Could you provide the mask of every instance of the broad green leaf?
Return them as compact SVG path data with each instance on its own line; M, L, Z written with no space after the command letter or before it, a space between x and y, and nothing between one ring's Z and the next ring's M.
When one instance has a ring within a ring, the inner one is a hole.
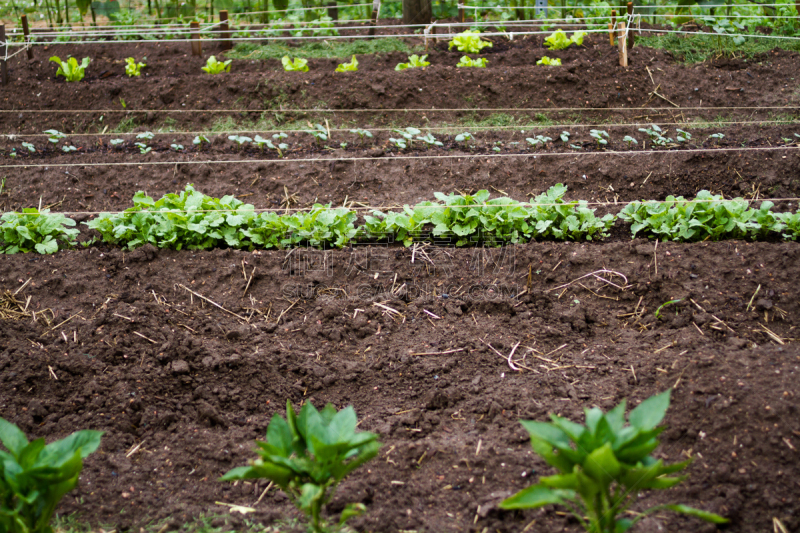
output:
M606 444L590 453L584 462L583 467L586 473L603 485L603 487L608 487L619 475L621 471L621 466L615 456L610 443Z
M29 443L24 433L14 424L0 417L0 440L7 450L13 455L15 459L18 459L20 454Z
M535 509L550 504L562 504L566 500L571 500L575 497L574 492L565 490L555 490L538 484L526 488L514 495L502 501L498 506L503 509L509 510L516 509Z
M645 400L629 413L629 423L633 426L643 430L649 430L654 428L661 423L670 404L671 388L660 394L652 396Z
M349 519L355 517L360 516L366 512L366 506L361 503L351 503L346 505L340 516L339 525L341 526L345 524Z

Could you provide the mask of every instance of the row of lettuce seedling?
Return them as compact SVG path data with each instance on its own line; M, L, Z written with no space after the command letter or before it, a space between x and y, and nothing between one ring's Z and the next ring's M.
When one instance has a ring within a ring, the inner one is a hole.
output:
M133 207L118 213L103 213L83 224L97 232L102 242L130 249L149 243L159 248L200 250L223 247L251 250L301 246L340 248L355 242L401 242L407 246L418 240L458 246L514 244L537 239L564 240L595 240L604 238L618 219L630 224L632 235L676 241L696 241L732 238L763 238L781 236L785 239L797 240L800 230L800 212L775 212L771 201L762 201L758 209L742 198L728 200L701 190L694 199L668 196L665 201L630 202L618 213L609 213L600 217L586 201L565 201L566 186L558 183L526 204L507 197L490 198L489 191L481 190L473 195L435 193L435 201L426 201L394 211L368 210L360 220L358 211L348 208L317 204L306 210L262 211L231 196L216 198L203 194L189 184L178 194L167 194L156 200L140 191L133 198ZM45 210L25 209L21 212L8 212L0 217L0 250L5 253L31 252L55 253L59 248L77 246L76 220ZM83 243L91 244L97 237Z

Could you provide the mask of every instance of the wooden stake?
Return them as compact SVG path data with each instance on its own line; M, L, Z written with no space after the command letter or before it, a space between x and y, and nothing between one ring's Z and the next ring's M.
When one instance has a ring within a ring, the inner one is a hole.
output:
M8 83L7 61L5 60L8 50L6 40L5 25L0 23L0 41L3 43L0 47L0 81L3 85L7 85Z
M27 44L29 41L29 37L30 33L28 20L26 14L21 14L21 23L23 28L24 42ZM33 48L28 46L27 53L28 60L33 60L34 58Z
M628 20L632 22L633 9L633 5L632 1L627 3L627 8ZM634 46L634 37L633 33L628 34L627 47L628 50Z
M465 23L465 8L460 6L459 11L459 19L461 23ZM462 0L461 3L464 6L468 5L467 4L467 0Z
M373 0L371 20L370 21L370 27L368 33L369 36L374 36L378 19L379 19L379 15L381 2L380 0Z
M614 33L613 24L609 22L608 27L609 33L610 45L613 47L615 44Z
M338 5L336 1L332 1L327 3L327 11L328 15L334 23L338 22L339 18Z
M219 14L220 24L220 38L222 39L221 46L221 50L229 50L232 48L232 44L229 39L230 37L228 17L228 10L220 10Z
M613 28L616 28L617 26L616 22L617 12L616 10L612 10L611 13L611 23Z
M191 44L192 54L194 56L202 56L202 44L200 40L199 33L199 22L194 21L190 23Z
M619 25L618 41L619 57L619 62L620 66L626 67L628 66L627 45L626 26L625 22L620 22Z

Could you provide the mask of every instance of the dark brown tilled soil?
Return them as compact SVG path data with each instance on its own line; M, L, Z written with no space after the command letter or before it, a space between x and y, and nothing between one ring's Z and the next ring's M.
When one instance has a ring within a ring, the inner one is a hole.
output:
M728 531L763 531L778 517L791 532L800 526L797 405L798 325L798 244L729 242L681 245L640 240L599 245L538 243L498 249L428 250L428 258L404 248L367 247L331 252L169 252L146 247L130 253L100 248L41 256L0 256L0 289L14 291L31 278L17 296L38 319L3 320L0 329L0 404L3 416L20 425L30 436L61 437L80 427L107 431L101 449L87 460L79 489L64 499L59 511L126 530L170 516L176 524L201 513L228 511L214 502L253 505L266 483L230 485L215 478L252 457L253 439L263 438L268 420L287 400L355 406L364 429L380 432L384 446L378 458L347 480L329 509L334 513L351 501L365 502L370 512L354 524L365 531L520 531L535 518L537 531L576 530L576 524L551 510L503 513L494 506L501 498L552 471L533 455L517 418L544 418L549 411L580 420L583 406L595 404L608 409L626 396L632 404L669 387L675 388L663 441L656 456L672 461L694 457L688 482L665 494L644 496L635 509L670 499L730 516ZM296 515L283 495L272 489L258 505L254 520L265 521ZM713 531L694 520L660 514L649 527L670 530ZM585 278L569 283L603 267L626 275L625 291ZM517 354L530 370L515 372L480 339L505 355L520 341ZM190 294L182 285L222 305L227 313ZM683 299L663 309L659 320L653 313L662 303ZM394 317L376 302L400 312Z
M107 124L112 132L125 113L68 114L67 110L152 110L148 113L132 115L136 125L153 127L169 117L177 130L189 126L207 130L221 116L213 110L236 109L251 111L256 120L261 111L285 107L347 109L459 109L515 107L572 108L662 107L663 111L640 111L622 115L647 122L676 109L669 103L651 94L653 89L679 107L775 106L787 109L681 111L684 118L697 113L708 118L742 113L751 120L767 118L775 114L796 114L798 82L794 79L798 53L778 50L752 60L721 58L712 62L689 66L678 63L666 52L638 47L632 48L629 68L618 67L616 50L609 47L604 36L587 36L584 46L549 52L540 38L520 38L512 42L488 51L489 65L486 69L456 69L461 54L442 42L429 52L430 68L395 72L394 65L407 59L405 54L393 53L359 57L359 72L354 75L333 73L339 59L309 59L309 73L284 72L278 60L235 60L230 74L211 76L201 70L211 49L201 58L189 56L189 43L72 45L56 44L36 49L37 59L30 64L22 53L10 62L11 85L5 90L0 109L20 111L0 114L0 126L5 133L38 133L52 127L64 132L101 131ZM45 60L54 55L94 58L82 83L70 83L55 78L56 65ZM406 119L403 115L379 112L346 116L360 125ZM124 76L125 57L148 58L144 76L133 79ZM534 65L544 55L561 58L565 66L553 68ZM443 120L458 115L432 111L423 121ZM200 109L208 113L174 114L158 113L162 110ZM25 112L33 110L51 110L54 114Z

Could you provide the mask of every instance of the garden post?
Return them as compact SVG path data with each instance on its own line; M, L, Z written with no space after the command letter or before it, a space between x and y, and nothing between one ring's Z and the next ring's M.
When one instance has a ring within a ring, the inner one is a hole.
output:
M370 24L370 28L367 35L374 36L375 32L380 10L381 2L380 0L373 0L371 19Z
M632 1L627 3L627 7L628 23L632 22L633 9L633 5ZM634 37L631 32L627 37L627 48L629 49L634 46Z
M620 22L619 25L618 43L619 53L619 60L620 66L626 67L628 66L627 47L626 22Z
M614 28L612 23L609 23L608 26L609 33L610 45L613 47L615 43L614 34Z
M327 11L329 18L331 18L334 23L337 23L339 19L338 5L337 2L333 1L332 2L328 2L327 7Z
M459 18L459 22L464 23L465 21L465 11L464 6L468 5L467 4L467 0L460 0L459 3L459 12L458 16Z
M232 44L230 40L230 36L228 16L228 10L220 10L219 14L220 26L220 38L222 39L221 46L221 50L229 50L232 48Z
M8 48L6 41L5 25L0 23L0 41L2 44L0 47L0 82L4 85L8 85L8 76L6 56L7 56Z
M23 29L24 41L26 44L29 43L29 38L30 32L28 20L26 14L21 14L21 21ZM33 60L34 58L33 48L29 46L26 51L28 60Z
M199 22L194 21L190 23L191 44L192 52L192 56L202 56L202 44L200 40L199 33Z

